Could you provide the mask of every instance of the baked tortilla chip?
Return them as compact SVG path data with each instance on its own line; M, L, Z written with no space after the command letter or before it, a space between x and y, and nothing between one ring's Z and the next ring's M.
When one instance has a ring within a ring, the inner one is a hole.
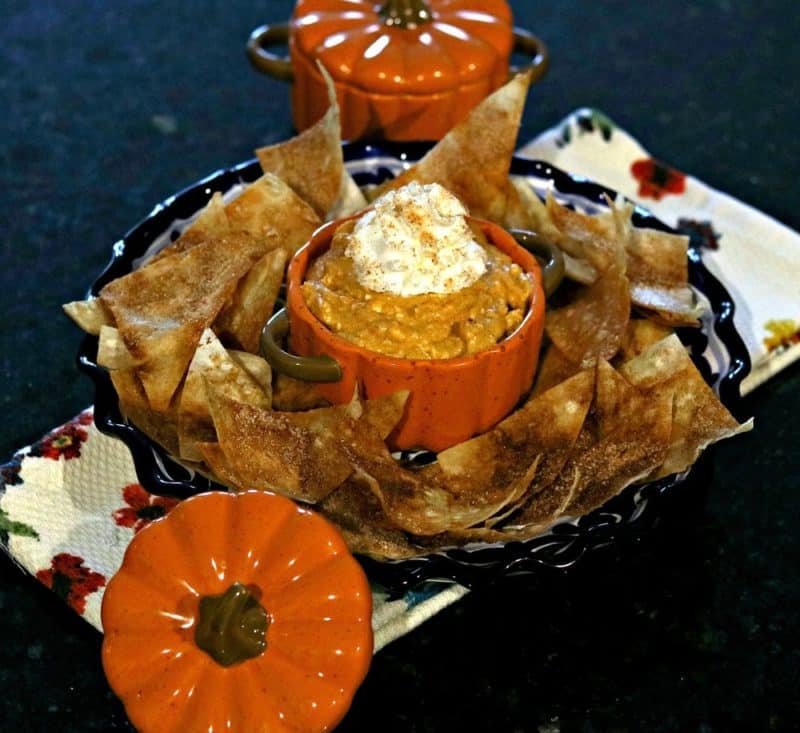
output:
M546 332L551 341L567 360L583 367L591 365L599 358L609 359L616 354L622 342L630 316L630 297L624 267L617 261L607 267L595 283L582 288L573 301L562 307L549 310L546 315Z
M620 364L632 359L643 352L652 345L673 334L671 329L654 320L647 318L632 318L629 322L624 335L620 350L617 356Z
M598 366L596 411L599 428L598 442L574 459L574 467L581 478L578 489L564 511L567 515L578 516L585 514L602 505L631 484L646 478L661 464L668 452L671 433L674 390L670 387L642 392L629 383L605 361L599 361Z
M547 197L546 207L549 218L558 233L555 243L568 255L575 259L586 263L599 273L603 272L611 265L617 261L617 252L621 246L618 228L618 216L611 210L593 215L582 213L557 202L550 192Z
M109 373L113 385L118 397L121 412L129 422L133 424L153 440L163 446L171 454L175 456L179 455L179 444L177 428L177 410L171 405L162 411L156 411L151 407L141 381L134 370L116 370Z
M464 529L488 520L521 500L540 477L542 484L553 480L579 431L591 399L593 374L588 373L578 376L563 389L531 401L488 433L441 452L436 463L418 470L403 469L376 441L360 443L352 458L359 478L366 482L379 501L384 512L393 525L416 535L434 535L454 529Z
M183 252L203 242L224 237L231 233L231 228L225 210L224 200L220 192L215 192L212 197L200 213L195 221L188 227L183 232L177 240L164 248L152 258L151 262L174 253Z
M247 488L233 469L231 465L218 443L214 442L209 442L205 443L199 442L196 446L202 457L205 464L212 473L214 479L219 483L230 488L241 491L247 490Z
M568 379L580 371L580 365L572 362L563 355L553 343L547 343L544 347L540 356L534 386L530 396L534 397L547 391Z
M720 401L697 369L677 336L673 335L654 344L638 356L622 365L619 371L626 379L641 389L651 393L655 390L673 389L675 396L672 429L669 451L663 462L649 478L654 479L684 471L694 463L705 448L714 442L751 430L753 425L752 419L740 425Z
M97 364L111 371L132 369L141 362L128 350L120 336L118 329L111 326L104 325L100 328L97 355Z
M293 254L306 242L322 222L310 205L299 196L281 178L266 172L262 177L245 188L243 192L226 206L225 211L232 230L237 231L245 231L258 238L264 237L274 246L278 246Z
M575 464L575 457L582 455L597 443L596 424L593 416L589 415L584 422L581 431L563 463L558 475L539 491L532 493L513 515L509 517L501 530L512 533L516 539L523 539L535 536L545 531L564 514L567 507L577 494L582 476Z
M274 410L291 412L329 406L329 402L319 394L313 383L295 379L279 373L275 377L273 385L273 399L272 406Z
M565 264L565 277L583 284L591 284L598 278L598 270L586 260L569 252L584 251L571 245L554 222L546 204L542 201L523 177L511 176L506 213L502 224L507 228L520 228L536 232L544 239L556 245L561 249Z
M361 401L362 417L384 441L398 424L403 416L410 391L402 390L383 397Z
M391 430L401 418L408 392L375 400L373 405L366 407L356 399L349 404L294 413L276 412L231 400L207 384L213 419L220 445L233 472L250 488L273 490L302 501L317 503L344 482L353 472L349 456L353 446L361 441L386 447L379 431Z
M255 264L238 284L230 302L226 305L214 321L214 329L227 344L250 353L256 353L259 349L261 331L267 319L271 316L283 281L284 271L288 257L287 252L283 249L277 249L268 253Z
M648 475L666 454L671 427L672 391L665 391L655 399L653 395L641 392L631 385L604 360L598 360L595 403L562 469L554 481L542 491L532 496L520 510L510 518L503 529L522 539L540 534L563 516L579 516L601 505L632 483Z
M236 401L267 408L271 405L271 398L238 362L229 355L211 329L206 329L201 336L197 349L188 369L178 404L178 428L180 457L185 460L200 461L204 459L197 445L201 442L212 442L217 440L208 403L207 385L211 385L213 389Z
M688 237L646 228L631 227L626 242L627 269L631 290L631 299L635 305L657 315L663 323L672 326L700 326L699 319L703 311L688 283Z
M302 199L310 204L321 219L328 220L334 215L341 215L346 208L355 211L366 205L366 201L360 194L345 168L342 153L339 109L332 80L324 68L320 67L328 87L330 105L327 111L318 122L290 140L256 150L256 155L264 172L276 175L292 188Z
M240 367L246 371L249 375L269 398L271 405L272 393L272 371L268 362L262 357L258 355L236 350L228 350L228 354Z
M112 314L125 345L139 364L137 371L152 406L158 412L166 409L183 377L204 329L209 326L231 296L239 281L256 261L264 254L263 245L243 235L230 235L224 239L201 243L184 252L179 252L157 260L106 285L100 294L103 304Z
M450 480L468 480L476 486L506 485L516 480L527 466L539 455L548 466L545 472L540 465L532 485L533 492L540 490L557 475L580 431L593 398L594 386L594 370L586 370L531 399L496 426L483 434L442 451L438 456L438 466L444 478Z
M520 74L488 96L469 113L465 119L449 131L422 159L394 179L381 186L380 193L400 187L414 181L424 184L438 183L457 196L474 216L503 222L510 188L509 171L530 80L530 74Z
M64 311L82 330L91 335L99 336L102 326L113 326L113 319L111 315L105 308L100 300L96 298L92 298L82 301L75 301L62 305Z
M339 528L351 552L381 559L402 559L420 554L424 550L412 544L407 535L392 525L383 512L380 502L364 482L354 475L330 494L316 508Z
M304 502L317 503L349 477L353 470L339 444L337 433L341 431L347 419L346 407L321 409L337 411L328 415L318 415L319 410L306 413L287 413L275 412L235 401L209 388L209 403L218 441L232 473L240 478L243 485L248 488L274 491Z

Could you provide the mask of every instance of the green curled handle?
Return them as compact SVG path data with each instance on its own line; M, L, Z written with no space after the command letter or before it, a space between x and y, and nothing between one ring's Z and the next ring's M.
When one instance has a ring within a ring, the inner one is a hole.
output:
M294 77L291 61L288 57L279 56L268 50L271 46L282 46L288 43L290 34L288 23L277 23L275 24L263 25L253 30L248 39L246 47L247 56L252 66L259 71L273 78L283 81L292 82Z
M519 65L510 65L510 76L529 71L531 72L531 84L543 77L549 66L549 50L542 40L529 31L515 26L513 35L514 41L513 52L529 56L531 60L528 64Z
M560 285L565 275L565 263L563 254L557 246L541 237L538 233L532 231L519 229L512 229L508 231L520 245L535 256L541 267L544 293L546 297L550 297Z
M273 315L262 328L260 339L260 350L262 355L274 370L287 376L304 381L317 382L333 382L340 381L342 377L342 368L336 360L328 356L305 357L292 354L284 350L279 344L288 334L289 326L289 321L287 309L283 308Z

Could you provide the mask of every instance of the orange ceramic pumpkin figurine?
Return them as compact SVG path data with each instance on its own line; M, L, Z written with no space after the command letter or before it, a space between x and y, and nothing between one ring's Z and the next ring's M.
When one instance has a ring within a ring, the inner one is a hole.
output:
M511 49L532 55L533 79L543 75L548 62L545 46L529 32L513 28L511 10L506 0L387 0L382 4L356 0L299 0L288 28L280 25L264 26L253 32L247 49L255 67L275 77L294 80L293 103L295 123L301 131L321 118L328 105L325 83L316 63L320 61L334 78L342 114L342 135L346 140L373 135L395 140L439 139L468 113L478 102L508 80ZM288 40L292 62L275 56L265 49L273 43Z
M322 517L279 496L261 492L234 494L211 492L187 500L166 516L138 534L128 548L122 566L105 591L101 616L104 628L103 665L110 685L123 702L129 717L139 731L311 731L330 730L345 715L354 693L367 671L372 654L371 595L367 580L336 529Z

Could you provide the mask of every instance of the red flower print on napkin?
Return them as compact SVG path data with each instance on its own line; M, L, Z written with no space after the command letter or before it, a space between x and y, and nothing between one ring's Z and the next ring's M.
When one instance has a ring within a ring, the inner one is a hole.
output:
M83 426L91 424L93 418L91 413L84 412L69 422L52 432L41 440L31 446L29 455L36 457L42 457L57 460L63 456L67 460L81 457L81 446L88 438L88 434Z
M154 520L164 516L180 502L176 499L153 495L148 492L139 484L129 484L122 489L123 500L129 505L113 511L113 517L118 526L131 527L136 533Z
M105 577L85 566L83 558L67 553L60 553L52 558L50 568L41 570L36 573L36 578L81 615L85 612L86 596L102 587L107 583Z
M666 194L682 194L685 190L685 175L678 171L652 158L636 160L631 165L631 174L639 183L638 195L659 200Z

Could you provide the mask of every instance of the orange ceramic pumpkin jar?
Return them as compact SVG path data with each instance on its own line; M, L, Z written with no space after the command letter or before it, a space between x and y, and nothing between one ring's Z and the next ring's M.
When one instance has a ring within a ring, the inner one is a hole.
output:
M372 598L368 581L336 528L319 515L279 495L253 491L236 494L213 492L198 495L179 504L172 512L135 535L127 550L121 567L109 584L103 597L102 620L105 636L101 655L108 682L124 704L130 720L141 733L182 733L186 731L281 732L330 730L343 718L370 665L373 647L371 620Z
M332 403L345 403L351 400L357 384L366 398L375 398L403 390L410 391L403 418L386 441L392 449L423 448L440 451L488 429L509 413L531 385L536 369L544 325L545 296L540 268L534 256L518 244L508 232L492 222L472 219L490 243L517 264L532 282L531 296L523 320L514 332L491 347L466 356L442 359L414 359L393 357L365 349L337 335L313 314L304 298L302 286L311 263L329 248L334 234L349 218L322 225L307 244L297 252L290 263L287 276L287 309L277 313L265 327L261 350L274 368L307 379L319 380L318 391ZM288 325L290 353L281 351L276 343ZM322 373L327 365L306 357L320 357L339 371L332 375ZM315 375L306 370L320 366L320 373Z
M543 74L548 61L545 46L529 32L513 28L511 10L506 0L388 0L382 4L357 0L299 0L289 26L274 25L261 27L252 33L247 51L254 66L272 76L294 81L292 96L295 124L301 131L318 120L327 109L328 98L318 62L326 68L334 80L341 110L342 138L379 137L394 140L439 139L468 113L478 102L508 80L511 49L531 55L534 80ZM288 40L291 62L276 57L266 49L270 44Z

